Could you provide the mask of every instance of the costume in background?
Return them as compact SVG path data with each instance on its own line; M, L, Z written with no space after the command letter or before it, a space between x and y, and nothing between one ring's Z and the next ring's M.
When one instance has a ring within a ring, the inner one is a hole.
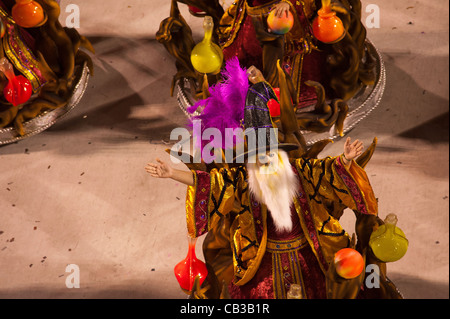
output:
M294 25L291 31L284 35L278 35L268 32L266 18L271 9L280 0L236 0L226 12L222 19L219 29L220 44L223 48L225 61L237 55L243 66L248 67L254 65L262 70L267 81L274 87L278 87L278 72L276 68L276 61L280 59L284 71L289 73L298 96L298 107L312 106L317 100L315 89L305 84L306 80L318 82L324 86L328 97L335 98L349 99L356 91L362 82L366 84L373 83L374 76L368 67L371 60L365 52L365 39L366 31L360 20L360 3L356 1L344 1L338 3L346 10L347 14L341 16L347 32L344 38L337 43L329 44L321 43L314 38L311 25L312 21L321 5L320 1L310 0L282 0L290 5L290 10L294 15Z
M85 66L89 67L89 71L93 75L93 64L91 58L82 48L88 49L93 54L94 50L90 42L73 28L63 27L59 21L60 11L59 1L51 0L40 0L36 2L41 6L45 18L42 23L33 27L25 28L16 23L12 14L12 8L19 3L14 0L0 0L0 18L5 30L3 37L1 38L0 59L6 58L13 67L16 75L21 74L30 81L34 95L26 102L15 106L4 99L0 99L0 129L14 127L18 136L13 136L12 141L17 137L34 134L37 132L25 127L26 122L55 109L62 108L68 104L77 88L78 82L82 76ZM42 130L54 123L54 119L48 123L44 121L36 124L35 131ZM0 91L9 83L5 76L0 71Z

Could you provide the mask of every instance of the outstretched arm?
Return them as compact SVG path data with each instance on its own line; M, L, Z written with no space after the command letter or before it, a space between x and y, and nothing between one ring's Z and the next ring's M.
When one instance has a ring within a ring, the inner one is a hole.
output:
M356 140L352 143L351 144L351 139L349 136L346 140L344 147L344 152L342 156L342 160L343 164L348 168L346 169L350 168L351 164L354 159L362 154L363 146L363 142Z
M170 178L177 181L190 186L194 186L194 179L192 171L184 171L172 168L168 164L157 158L157 163L148 163L145 169L152 177L159 178Z
M298 171L307 182L304 187L306 192L310 193L310 197L314 198L319 195L327 200L349 208L362 214L366 214L377 215L378 210L375 196L366 173L356 162L351 162L362 153L362 142L356 140L352 143L350 137L345 141L344 153L337 157L329 157L322 159L315 159L299 158L296 162L296 167Z

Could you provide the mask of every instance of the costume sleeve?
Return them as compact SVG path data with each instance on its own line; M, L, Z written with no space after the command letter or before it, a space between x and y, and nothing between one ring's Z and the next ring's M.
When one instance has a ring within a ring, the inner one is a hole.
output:
M377 215L378 213L378 207L377 202L368 178L364 170L353 160L351 165L347 170L340 157L320 159L298 159L296 164L300 175L302 175L305 185L304 186L308 191L310 200L320 202L322 196L330 200L338 202L359 213Z
M233 208L236 197L236 190L239 189L239 184L241 179L241 175L238 170L221 168L220 170L214 169L209 172L199 171L192 171L194 175L194 186L189 186L187 191L186 204L186 215L188 231L191 237L197 237L203 235L216 225L222 217L229 213Z

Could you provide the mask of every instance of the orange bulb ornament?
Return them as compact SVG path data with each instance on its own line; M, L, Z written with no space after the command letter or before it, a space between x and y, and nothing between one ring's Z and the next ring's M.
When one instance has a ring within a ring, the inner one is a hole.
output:
M335 43L341 40L345 35L345 30L342 22L339 17L336 16L336 12L332 11L331 7L330 0L322 0L322 8L318 12L318 17L315 18L312 25L314 35L319 41L330 44L331 43Z
M43 24L46 20L46 16L40 4L35 1L31 0L16 0L16 4L13 6L11 14L15 22L20 26L26 28L31 28L39 26Z
M335 255L334 261L335 265L336 271L338 275L346 279L350 279L355 278L360 275L364 268L364 260L360 253L354 249L350 248L345 248L338 251Z
M289 10L287 16L283 14L281 18L276 16L275 14L275 10L272 10L269 14L267 21L268 26L271 32L275 34L282 35L287 33L292 29L294 22L294 18L291 12Z

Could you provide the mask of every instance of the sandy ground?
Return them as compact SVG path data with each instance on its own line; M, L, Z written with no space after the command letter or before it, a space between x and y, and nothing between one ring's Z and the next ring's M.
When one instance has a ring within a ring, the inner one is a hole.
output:
M80 104L62 120L41 134L0 148L0 298L186 298L172 274L174 266L186 256L187 248L184 208L185 187L173 181L152 179L143 171L146 163L158 157L165 158L171 130L184 125L186 119L169 93L170 84L175 73L174 61L154 37L160 21L169 15L170 1L162 0L110 0L105 11L104 0L70 1L80 7L80 33L89 37L95 48L95 73ZM364 0L363 9L374 3L380 8L380 27L368 29L368 36L382 53L387 71L387 85L381 104L350 133L350 137L362 139L367 146L375 136L380 140L376 151L366 170L379 201L379 215L383 218L390 213L398 214L398 225L409 238L409 250L402 260L388 265L388 274L406 298L449 298L449 133L448 129L449 81L448 2L439 0L415 1ZM65 267L72 264L79 266L80 288L67 289L66 281L73 272ZM324 150L320 157L340 154L345 141L339 140ZM185 15L198 38L202 35L201 19ZM354 218L349 211L341 221L350 234L353 230ZM62 23L67 16L67 0L62 2ZM201 245L197 245L197 253L201 257Z

